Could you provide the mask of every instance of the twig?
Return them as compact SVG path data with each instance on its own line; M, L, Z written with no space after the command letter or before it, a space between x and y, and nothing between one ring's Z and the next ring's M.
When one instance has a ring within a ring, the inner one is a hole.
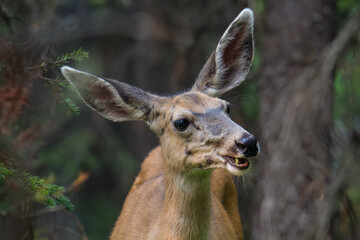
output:
M30 219L26 219L26 224L27 226L30 239L30 240L34 240L34 231L32 221Z
M37 211L34 213L23 216L21 217L23 218L27 218L40 217L38 216L54 213L64 210L65 210L65 207L61 206L55 206L57 207L45 208L41 209Z
M67 82L65 80L61 79L54 79L42 76L38 79L40 79L53 82Z
M50 214L65 210L65 208L61 206L56 207L41 209L32 214L30 214L22 217L25 218L29 218L38 217L42 215ZM74 220L77 227L80 232L81 237L82 235L82 240L88 240L88 238L84 227L77 217L71 212L67 211L64 211ZM75 232L74 230L73 232Z
M72 217L81 233L82 237L82 240L88 240L87 233L86 235L85 229L84 227L76 216L71 212L66 212Z
M60 60L52 62L45 63L37 66L34 66L26 67L23 69L27 70L31 70L41 68L45 68L47 67L56 65L66 63L69 61L67 60L72 60L76 59L73 57L71 57L65 60Z
M41 223L42 226L47 226L52 228L56 228L64 230L73 235L81 235L78 232L71 228L67 226L63 225L53 224Z

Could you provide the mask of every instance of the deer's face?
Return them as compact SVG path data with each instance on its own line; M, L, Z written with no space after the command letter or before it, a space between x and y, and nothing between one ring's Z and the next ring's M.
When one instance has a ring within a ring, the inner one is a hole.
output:
M156 118L150 126L159 135L165 159L168 159L167 164L176 170L181 171L188 171L192 169L202 169L225 168L235 175L241 175L249 169L251 164L249 158L256 156L259 151L257 140L245 130L230 119L229 112L229 104L225 101L218 98L211 97L203 93L194 91L186 93L167 99L163 105L156 114Z
M225 168L235 175L242 175L250 166L249 158L257 155L259 151L257 140L241 127L232 121L227 113L228 109L228 103L218 98L222 94L239 85L245 78L250 68L253 57L254 48L253 43L253 13L248 9L241 12L224 33L217 46L200 73L192 89L185 93L171 97L160 97L149 93L125 83L109 79L102 79L90 74L67 67L62 68L63 74L75 87L85 102L93 109L108 119L115 121L144 120L160 138L166 165L178 171L186 171L190 169L200 169Z

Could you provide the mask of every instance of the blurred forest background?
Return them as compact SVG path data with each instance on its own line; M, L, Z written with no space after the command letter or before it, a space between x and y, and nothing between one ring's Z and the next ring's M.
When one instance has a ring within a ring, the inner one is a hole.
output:
M360 213L360 89L360 16L358 0L207 0L76 0L0 0L0 236L0 240L27 239L107 239L142 161L149 151L159 144L157 139L143 122L114 123L104 119L86 107L76 96L60 74L59 66L66 65L101 76L117 79L157 94L170 94L189 89L226 28L243 8L250 7L255 12L255 27L256 55L248 79L239 88L228 93L224 98L233 104L231 116L234 120L259 138L262 151L250 176L237 180L240 212L246 239L360 239L360 226L358 220Z

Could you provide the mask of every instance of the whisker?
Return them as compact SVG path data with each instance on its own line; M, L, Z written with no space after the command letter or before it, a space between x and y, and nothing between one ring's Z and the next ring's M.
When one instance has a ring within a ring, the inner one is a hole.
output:
M260 176L259 175L259 169L257 167L258 162L255 160L256 161L252 161L253 166L252 171L249 172L249 177L255 181L259 181L261 182L262 180Z
M227 101L231 103L239 103L240 100L244 100L252 98L250 95L237 95L224 99Z
M243 189L245 193L247 193L246 184L246 175L248 174L246 174L242 176L243 185Z

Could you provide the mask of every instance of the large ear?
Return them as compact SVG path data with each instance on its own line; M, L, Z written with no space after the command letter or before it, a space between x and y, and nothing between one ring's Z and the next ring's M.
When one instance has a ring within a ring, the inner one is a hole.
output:
M253 59L254 54L253 25L254 18L252 10L248 9L244 9L229 26L221 38L216 48L204 66L197 79L191 91L198 91L206 93L210 96L217 97L237 86L244 80L248 73Z
M72 84L86 104L95 111L107 118L113 121L143 120L147 121L150 113L159 100L160 98L128 84L109 79L103 79L95 76L88 73L79 71L75 69L64 66L61 70L66 79Z

